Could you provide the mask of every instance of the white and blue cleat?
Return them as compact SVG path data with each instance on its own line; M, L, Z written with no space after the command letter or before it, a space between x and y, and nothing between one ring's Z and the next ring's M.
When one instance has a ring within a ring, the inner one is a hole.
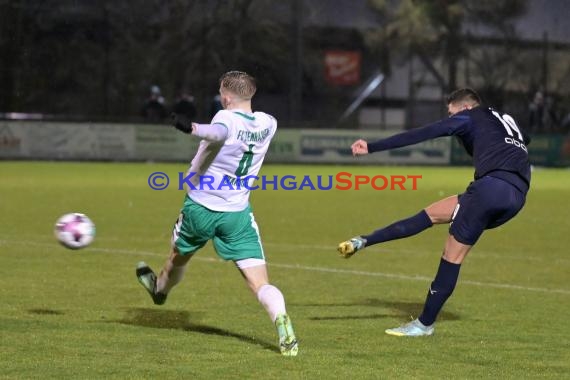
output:
M434 334L434 325L426 326L421 323L418 319L414 319L414 320L399 327L385 330L386 334L397 336L409 336L413 337L422 336L428 336Z

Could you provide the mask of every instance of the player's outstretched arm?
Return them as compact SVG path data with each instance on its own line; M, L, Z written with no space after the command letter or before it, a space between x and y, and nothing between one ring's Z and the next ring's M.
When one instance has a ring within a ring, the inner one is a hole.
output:
M220 123L208 124L204 124L192 123L192 135L203 139L211 142L220 143L226 140L229 134L228 129L225 125Z
M200 124L194 123L187 117L181 114L171 113L172 124L175 128L187 134L191 134L206 140L214 142L220 142L225 141L228 136L228 130L226 126L219 123L211 124Z
M361 155L365 155L369 153L368 150L368 145L366 141L361 139L359 139L351 145L353 155L356 156Z
M466 116L462 116L460 117L452 117L432 123L422 127L409 130L384 139L368 143L367 146L368 153L371 153L388 150L416 144L425 141L444 136L451 136L462 128L470 124L470 118Z
M184 133L188 134L192 133L192 121L186 116L182 114L175 113L171 113L171 124L177 129L183 132Z

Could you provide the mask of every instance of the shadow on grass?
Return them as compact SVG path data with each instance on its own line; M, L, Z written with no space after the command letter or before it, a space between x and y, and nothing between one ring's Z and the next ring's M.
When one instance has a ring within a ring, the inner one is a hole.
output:
M277 352L279 351L277 346L257 339L253 337L248 336L211 326L189 322L190 315L187 311L159 310L147 308L128 308L123 319L110 321L111 322L129 325L165 329L173 329L210 335L214 335L234 338L247 343L258 345L265 349Z
M32 314L41 315L63 315L64 313L60 311L52 309L40 308L36 308L34 309L30 309L29 308L28 313Z
M320 317L312 317L311 320L330 320L353 319L369 319L392 318L395 316L400 316L404 318L412 316L417 317L422 312L424 304L423 303L413 302L391 301L369 298L359 302L335 303L323 303L303 304L300 306L323 307L342 307L365 306L375 307L389 309L389 312L383 313L379 313L368 315L355 315ZM459 315L448 311L442 310L437 317L439 321L445 320L450 321L458 320L460 319Z

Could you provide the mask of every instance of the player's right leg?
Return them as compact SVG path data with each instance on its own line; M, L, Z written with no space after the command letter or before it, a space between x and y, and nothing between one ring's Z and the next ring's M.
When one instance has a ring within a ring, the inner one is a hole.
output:
M451 219L453 212L458 202L458 196L454 195L434 203L410 218L401 220L383 228L379 229L368 235L361 235L340 243L337 249L341 257L348 258L366 247L384 242L403 238L415 235L421 232L435 224L449 223Z
M366 241L362 236L357 236L346 241L339 243L338 250L340 256L345 258L349 258L353 255L358 251L362 249L366 246Z
M161 305L165 303L169 291L183 279L187 263L193 255L180 255L176 247L173 247L170 254L158 277L151 268L143 260L137 264L136 273L138 281L147 291L156 305Z
M161 305L165 303L167 295L161 292L158 292L156 288L157 277L153 270L149 267L147 263L143 261L137 263L136 270L136 275L139 282L145 289L148 293L153 301L155 305Z
M185 272L187 263L196 251L204 246L207 241L213 236L215 223L212 218L215 218L210 211L199 205L194 202L187 196L185 199L183 207L173 229L171 242L172 246L170 254L158 277L151 268L144 262L137 263L136 273L138 281L147 291L155 304L160 305L164 304L167 296L171 289L182 280Z

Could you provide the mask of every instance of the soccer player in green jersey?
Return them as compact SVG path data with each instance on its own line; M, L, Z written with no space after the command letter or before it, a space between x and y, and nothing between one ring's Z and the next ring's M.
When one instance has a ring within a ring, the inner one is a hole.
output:
M271 140L276 132L277 122L270 114L252 111L251 100L257 90L254 78L244 72L230 71L220 77L220 95L224 109L217 112L210 124L193 123L180 115L174 115L174 124L177 129L202 139L186 177L187 192L182 209L173 230L171 254L157 277L145 262L138 263L136 273L138 280L151 296L155 304L162 305L172 288L182 280L188 262L198 250L211 240L217 253L222 259L233 261L243 276L249 287L266 310L278 331L280 352L286 356L297 356L298 343L289 317L286 310L284 297L280 290L269 283L265 257L257 224L249 204L250 187L246 178L255 178L260 170Z

